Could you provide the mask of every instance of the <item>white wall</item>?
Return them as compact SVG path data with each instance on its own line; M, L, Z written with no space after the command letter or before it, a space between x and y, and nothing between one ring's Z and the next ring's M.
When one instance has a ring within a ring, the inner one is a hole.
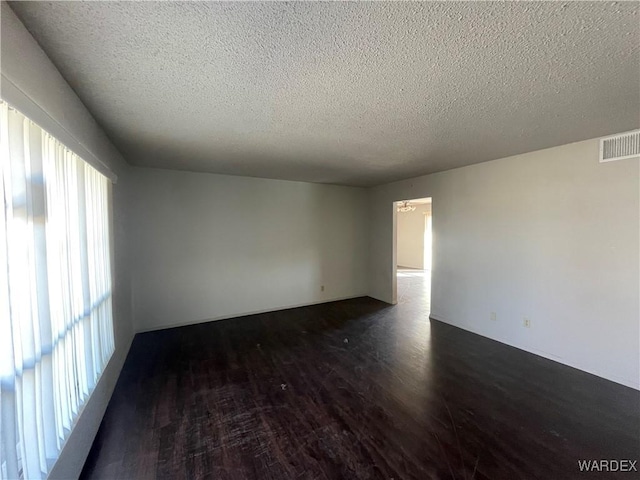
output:
M639 389L639 166L636 160L597 164L597 141L583 142L377 187L367 194L361 189L159 170L131 169L5 2L1 6L3 91L32 100L18 106L53 133L66 138L79 153L96 157L119 176L113 189L115 254L114 307L116 351L51 472L50 478L77 478L98 428L132 339L132 307L137 318L136 329L145 330L366 294L366 246L369 241L369 295L393 302L393 201L432 196L434 200L434 258L432 316L455 325ZM532 329L521 327L523 315L532 318ZM491 310L498 314L495 323L488 320ZM135 270L135 281L130 281L129 269Z
M425 258L424 254L425 242L425 230L427 213L429 213L431 208L430 204L417 204L415 211L405 212L399 212L397 215L397 266L421 269L425 268Z
M114 284L113 306L116 350L93 393L80 415L75 426L50 474L50 478L75 478L79 475L106 408L132 339L131 303L129 273L127 266L129 262L126 237L127 221L126 210L129 203L129 168L84 106L6 3L1 2L1 50L2 96L46 129L66 143L82 156L100 160L105 166L118 176L118 182L113 188Z
M448 323L635 388L639 388L640 248L639 229L640 169L638 159L598 164L598 140L589 140L381 186L371 190L369 295L388 302L394 302L393 253L393 201L409 198L433 197L433 224L432 317ZM531 318L532 328L523 328L523 316ZM497 312L497 321L490 321L490 312Z
M137 331L155 329L345 298L366 295L367 218L366 189L156 169L134 168L134 179L136 190L134 217L135 254L132 265L135 270L133 285L134 313Z

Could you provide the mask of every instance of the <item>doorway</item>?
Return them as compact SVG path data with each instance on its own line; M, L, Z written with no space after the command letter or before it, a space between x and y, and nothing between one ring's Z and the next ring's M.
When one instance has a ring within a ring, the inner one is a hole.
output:
M396 293L396 304L412 304L430 312L432 257L432 199L429 197L395 202L395 213L396 217L395 228L396 241L395 246L395 267Z

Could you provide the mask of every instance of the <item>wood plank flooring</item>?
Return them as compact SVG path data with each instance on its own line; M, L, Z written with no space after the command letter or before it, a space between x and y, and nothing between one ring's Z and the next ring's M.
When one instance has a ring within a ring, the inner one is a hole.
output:
M590 477L578 470L578 459L638 459L640 450L640 392L619 385L433 320L428 320L428 303L420 296L425 288L411 276L417 294L413 301L403 300L395 308L368 297L137 335L82 474L82 478L243 479L558 479ZM637 474L595 473L590 478L637 478Z

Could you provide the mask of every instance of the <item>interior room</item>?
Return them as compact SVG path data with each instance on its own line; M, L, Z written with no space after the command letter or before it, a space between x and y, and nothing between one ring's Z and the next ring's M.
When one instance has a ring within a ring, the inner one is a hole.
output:
M396 259L396 303L415 302L426 308L426 319L430 310L431 275L432 261L432 198L421 198L396 202L396 245L395 249Z
M3 201L0 231L0 479L218 478L223 479L473 479L628 478L638 471L640 444L640 6L639 2L79 2L0 1L0 195Z

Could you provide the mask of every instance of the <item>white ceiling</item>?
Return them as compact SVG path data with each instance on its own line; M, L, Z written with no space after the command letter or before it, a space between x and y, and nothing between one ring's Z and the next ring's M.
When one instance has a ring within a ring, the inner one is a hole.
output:
M594 2L338 3L13 2L9 3L130 163L135 165L317 182L368 186L637 128L640 124L640 3Z

